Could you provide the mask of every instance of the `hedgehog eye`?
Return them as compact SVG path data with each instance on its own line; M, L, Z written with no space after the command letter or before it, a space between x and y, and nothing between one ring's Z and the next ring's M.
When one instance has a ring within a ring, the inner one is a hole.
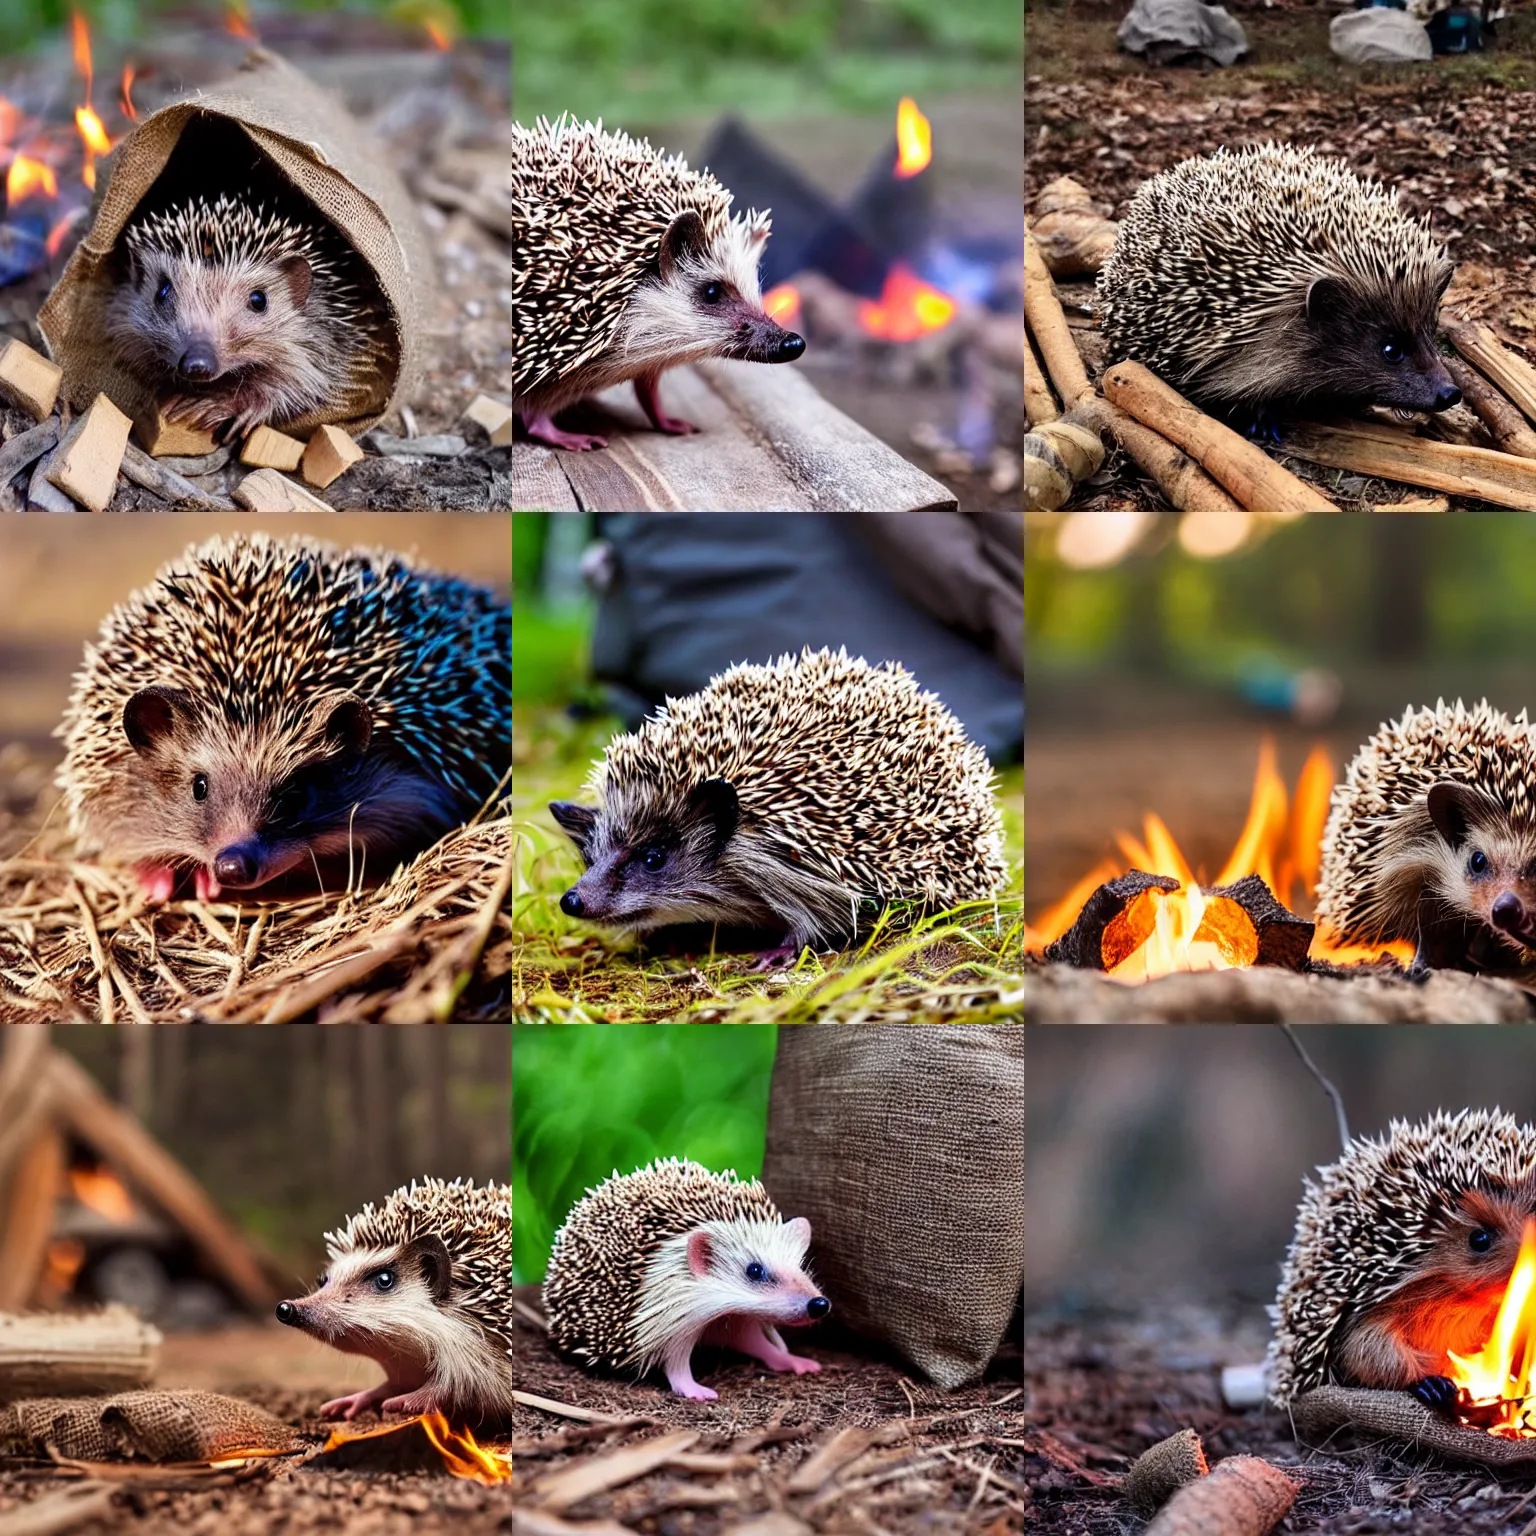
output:
M751 1282L760 1283L766 1279L766 1270L762 1263L754 1260L747 1265L745 1269L746 1278Z
M194 775L192 785L194 799L200 802L206 800L208 793L208 780L206 774L198 773Z
M1387 362L1394 364L1400 363L1406 355L1406 347L1399 337L1389 337L1382 345L1382 355Z
M667 863L667 854L665 850L656 847L652 847L645 850L642 856L642 865L649 873L658 871Z
M265 312L268 306L268 299L265 291L259 289L252 292L249 299L249 308L254 312L259 314Z
M702 285L699 290L699 297L703 303L711 305L718 304L724 296L724 286L718 282L712 281Z
M167 277L163 277L156 292L156 302L162 304L167 303L172 295L173 287L171 280Z
M372 1281L376 1290L386 1293L390 1291L395 1287L397 1278L395 1273L392 1269L386 1268L375 1273L372 1277Z
M317 1279L315 1289L322 1289L327 1285L330 1277L328 1272L325 1272Z
M1487 855L1482 850L1474 850L1468 861L1468 869L1471 874L1480 875L1486 872L1489 867L1489 861Z
M1468 1246L1475 1253L1487 1253L1493 1245L1493 1236L1488 1230L1480 1228L1471 1232L1468 1238Z

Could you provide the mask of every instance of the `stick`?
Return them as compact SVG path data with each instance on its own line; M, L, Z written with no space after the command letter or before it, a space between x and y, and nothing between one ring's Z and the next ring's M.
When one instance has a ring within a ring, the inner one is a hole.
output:
M1079 408L1080 416L1102 432L1111 432L1142 469L1156 481L1172 506L1180 511L1241 513L1243 509L1186 454L1155 431L1144 426L1127 413L1106 401L1094 399L1082 402Z
M1024 306L1027 329L1034 337L1047 370L1064 405L1068 408L1093 392L1056 292L1053 280L1031 235L1026 230L1024 264Z
M1177 1491L1158 1516L1147 1526L1143 1536L1267 1536L1288 1513L1297 1496L1298 1486L1278 1468L1258 1457L1236 1455L1218 1464L1209 1475Z
M224 497L212 495L165 465L158 462L131 443L127 447L120 469L126 477L170 503L190 503L202 509L230 512L237 510L233 502Z
M1451 356L1444 359L1445 364L1467 403L1484 422L1502 451L1522 457L1536 459L1536 436L1514 405L1489 383L1469 364L1458 357Z
M592 1496L644 1476L668 1462L675 1454L691 1447L700 1437L699 1432L684 1430L650 1438L588 1459L538 1479L530 1490L540 1508L559 1514Z
M1341 1151L1347 1152L1350 1144L1350 1135L1345 1107L1340 1091L1319 1069L1305 1050L1291 1025L1282 1023L1280 1027L1304 1065L1326 1092L1334 1106L1341 1144Z
M1498 387L1529 420L1536 421L1536 368L1502 344L1488 327L1474 323L1460 323L1446 327L1446 333L1457 351Z
M1380 423L1358 422L1343 426L1304 425L1290 428L1286 450L1300 458L1365 475L1376 476L1522 510L1536 510L1536 462L1495 450L1431 441Z
M1060 412L1046 380L1033 343L1026 333L1024 357L1024 398L1026 418L1030 426L1036 426L1059 418Z
M1105 397L1192 454L1213 477L1222 484L1245 509L1279 513L1327 512L1339 510L1332 502L1268 457L1263 450L1203 412L1140 363L1122 362L1106 370L1102 381Z

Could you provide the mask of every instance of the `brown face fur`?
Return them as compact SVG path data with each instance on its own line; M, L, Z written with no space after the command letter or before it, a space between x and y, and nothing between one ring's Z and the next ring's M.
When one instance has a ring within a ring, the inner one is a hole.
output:
M1526 951L1536 949L1536 838L1518 831L1502 808L1485 795L1463 784L1448 782L1431 787L1426 806L1438 840L1425 890L1460 915L1471 919Z
M1448 1350L1464 1356L1476 1354L1486 1342L1519 1250L1526 1221L1536 1214L1536 1187L1530 1184L1511 1189L1465 1191L1429 1254L1415 1265L1410 1279L1394 1295L1359 1314L1346 1325L1334 1352L1335 1375L1348 1385L1405 1389L1426 1376L1445 1374Z

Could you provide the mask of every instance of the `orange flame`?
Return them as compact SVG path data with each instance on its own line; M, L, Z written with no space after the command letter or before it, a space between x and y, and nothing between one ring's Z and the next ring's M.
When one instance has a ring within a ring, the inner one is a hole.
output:
M1209 886L1227 886L1251 874L1259 874L1282 904L1294 908L1297 884L1308 903L1314 897L1334 772L1326 750L1319 744L1312 749L1298 777L1293 801L1277 770L1274 740L1263 738L1247 815L1234 847L1216 878L1203 885L1164 822L1153 812L1145 814L1141 839L1122 829L1115 836L1122 858L1103 860L1027 928L1026 944L1037 952L1069 930L1089 896L1102 883L1134 869L1179 880L1180 890L1165 892L1151 890L1136 899L1105 931L1106 956L1121 955L1107 973L1119 981L1137 982L1175 971L1229 968L1253 963L1251 927L1234 913L1226 900L1210 898ZM1412 959L1414 946L1402 941L1369 946L1345 945L1318 931L1311 946L1311 957L1340 965L1390 955L1406 964Z
M358 1431L339 1428L333 1429L322 1451L329 1451L349 1442L399 1433L418 1423L452 1475L490 1485L509 1481L512 1475L510 1454L480 1445L469 1430L453 1428L443 1414L434 1412L411 1419Z
M86 1251L84 1244L77 1239L60 1238L50 1241L46 1253L46 1268L40 1287L45 1293L55 1297L66 1295L71 1291L77 1275L85 1263Z
M6 98L0 95L0 146L6 145L14 141L19 135L21 116L20 110Z
M93 85L93 67L88 26L83 16L78 10L72 13L73 53L75 67L85 80L85 101L90 104Z
M56 174L50 165L19 153L11 162L6 174L6 194L8 206L14 208L23 200L39 192L51 199L58 195L58 186Z
M229 0L225 15L225 28L230 35L252 42L259 41L258 35L250 22L247 0Z
M137 73L132 65L124 64L121 80L120 108L124 117L130 121L137 122L137 113L131 98L131 88Z
M451 48L453 39L447 27L441 22L434 20L427 20L423 24L425 30L434 47L439 51L447 52Z
M780 283L763 296L763 307L768 316L781 325L788 326L799 317L801 303L799 292L791 283Z
M1536 1311L1536 1220L1527 1219L1518 1255L1498 1311L1491 1336L1479 1354L1467 1359L1449 1351L1447 1375L1459 1388L1457 1416L1497 1437L1514 1439L1536 1437Z
M109 1220L124 1222L132 1220L135 1214L135 1205L127 1189L108 1168L102 1166L93 1168L70 1168L69 1179L72 1193L79 1202Z
M74 209L56 222L46 238L45 247L50 258L57 258L69 233L77 223L87 216L89 210L83 207Z
M904 97L899 101L896 127L898 150L895 174L898 179L910 179L926 169L932 158L932 127L911 97Z
M887 273L879 301L861 300L857 309L858 324L871 336L893 342L907 342L943 328L952 320L958 308L956 301L923 281L902 262L894 262Z

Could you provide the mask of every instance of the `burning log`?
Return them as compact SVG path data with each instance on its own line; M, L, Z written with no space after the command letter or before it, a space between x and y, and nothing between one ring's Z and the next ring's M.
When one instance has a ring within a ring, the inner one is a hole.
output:
M1027 329L1034 338L1047 371L1064 405L1069 408L1094 392L1068 326L1048 268L1030 233L1026 230L1024 241L1024 306Z
M1298 1484L1275 1466L1259 1457L1235 1456L1224 1460L1208 1475L1178 1491L1147 1528L1143 1536L1267 1536L1289 1512L1299 1491Z
M1279 902L1263 879L1258 874L1251 874L1230 885L1213 887L1206 892L1207 898L1227 900L1238 906L1253 928L1257 949L1253 964L1279 966L1298 971L1305 971L1316 924L1298 916Z
M1170 892L1179 889L1179 880L1134 870L1102 884L1089 898L1069 930L1045 948L1044 957L1049 962L1066 963L1081 969L1110 970L1138 948L1153 931L1156 916L1151 902L1142 900L1152 890Z
M1474 323L1460 323L1446 327L1446 335L1458 352L1501 390L1529 420L1536 423L1536 368L1502 344L1488 327Z
M1536 508L1536 462L1495 450L1424 439L1382 423L1362 421L1343 426L1304 424L1289 428L1285 450L1297 457L1364 475L1381 477L1521 510Z
M1276 513L1333 512L1339 509L1320 492L1297 478L1257 446L1206 414L1140 363L1120 362L1106 370L1101 384L1108 399L1191 454L1246 509Z
M1465 400L1484 423L1502 451L1521 457L1536 459L1536 434L1513 404L1469 364L1454 355L1442 359Z

